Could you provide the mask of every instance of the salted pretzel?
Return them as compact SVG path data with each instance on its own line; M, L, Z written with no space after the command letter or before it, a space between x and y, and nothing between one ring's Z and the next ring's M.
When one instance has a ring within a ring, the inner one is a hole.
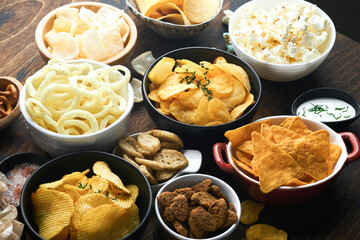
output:
M10 114L16 105L18 101L19 95L17 89L13 84L8 84L5 91L0 91L0 116L1 118L5 117Z

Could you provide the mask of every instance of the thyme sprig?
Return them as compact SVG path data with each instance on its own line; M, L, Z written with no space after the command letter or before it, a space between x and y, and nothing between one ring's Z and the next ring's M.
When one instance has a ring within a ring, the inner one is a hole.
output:
M202 79L197 79L195 73L197 72L195 71L190 74L189 69L190 67L185 69L187 75L180 80L180 83L186 82L188 84L194 83L197 87L203 91L205 95L208 98L209 102L212 98L213 91L207 88L210 83L210 79L207 77L208 71L209 69L203 66L204 65L199 65L206 70L203 74L205 81L206 79L205 83L203 83ZM181 67L183 66L179 66L177 67Z

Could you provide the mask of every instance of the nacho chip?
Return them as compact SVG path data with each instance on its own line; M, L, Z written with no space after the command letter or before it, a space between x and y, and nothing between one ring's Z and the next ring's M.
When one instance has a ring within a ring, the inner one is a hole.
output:
M283 240L287 240L287 233L282 230L276 228L272 226L265 224L256 224L247 229L246 234L246 239L249 240L269 239Z
M265 206L263 203L259 203L254 201L250 199L249 199L242 202L241 203L241 213L240 222L244 224L249 225L254 223L258 220L258 216L261 211Z
M288 129L293 131L302 136L304 136L308 135L312 133L312 131L308 129L304 122L302 121L301 117L297 116L293 118L289 125Z
M294 158L299 165L307 172L313 176L318 180L325 178L327 175L327 166L326 159L328 155L330 146L329 137L328 131L324 130L319 130L315 132L299 139L292 140L279 144L279 147L285 151Z
M270 127L270 130L274 139L277 144L280 144L287 141L301 138L301 135L300 135L293 131L277 125L274 125Z
M269 125L267 124L262 124L261 127L260 133L265 137L270 140L270 141L275 143L274 137L273 136L273 132L271 130Z
M246 140L242 142L237 145L236 148L237 150L241 151L250 155L253 155L253 151L252 142L251 140Z
M253 144L254 157L252 161L254 170L259 173L260 188L263 193L268 193L277 188L287 183L291 179L300 177L304 174L304 170L289 154L284 151L278 146L267 139L257 132L251 133Z
M329 152L329 153L326 159L327 167L327 174L329 175L332 173L335 166L342 152L342 150L340 146L339 145L331 144L330 143Z
M261 128L261 124L265 123L269 125L271 125L271 120L269 119L261 121L252 123L251 123L233 130L229 130L224 133L225 137L231 142L233 146L237 146L238 145L242 142L246 140L251 140L251 134L253 131L258 132L260 132Z

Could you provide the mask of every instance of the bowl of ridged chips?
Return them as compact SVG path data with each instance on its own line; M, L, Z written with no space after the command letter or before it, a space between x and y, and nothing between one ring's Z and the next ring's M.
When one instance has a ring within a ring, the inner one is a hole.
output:
M121 158L107 153L95 151L88 151L69 154L58 157L41 166L28 180L23 187L20 202L20 214L29 232L34 239L139 239L148 221L152 204L152 194L150 186L144 175L134 166Z
M98 61L107 64L125 64L131 57L137 38L137 29L135 23L123 10L108 4L95 2L78 2L64 5L48 13L39 23L36 29L35 36L35 40L38 50L45 61L55 58L61 58L65 60L80 59L88 59Z
M159 57L147 70L144 76L142 88L145 106L150 116L159 128L173 132L180 136L188 147L194 148L193 143L215 141L224 138L223 133L226 131L248 123L256 112L261 94L261 83L258 77L251 67L234 55L214 48L200 47L188 47L169 52Z
M217 164L222 170L237 179L243 189L254 199L265 203L277 205L293 205L308 202L318 197L330 187L345 165L357 160L359 156L359 142L355 134L348 132L337 133L323 123L305 118L290 116L274 116L261 119L241 127L225 132L228 143L216 143L213 148L214 157ZM345 141L351 146L352 152L348 153ZM224 150L226 154L226 162L221 155Z
M130 70L121 65L110 66L103 63L89 60L76 60L64 61L57 58L51 60L42 68L27 79L20 94L20 108L27 127L35 143L51 155L57 156L72 152L94 150L111 152L120 138L124 136L134 102L134 96L132 88L129 82L130 78Z
M126 0L126 3L131 12L142 22L149 28L161 36L168 39L182 39L192 37L200 33L208 27L218 15L222 8L223 0L200 0L196 1L188 0L175 0L177 1L165 0L158 1L152 0Z

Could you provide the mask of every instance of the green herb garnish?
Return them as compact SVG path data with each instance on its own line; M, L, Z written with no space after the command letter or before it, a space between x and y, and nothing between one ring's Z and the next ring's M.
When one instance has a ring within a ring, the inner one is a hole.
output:
M314 112L316 114L321 114L319 113L324 112L328 110L328 107L323 105L315 105L311 103L310 103L313 107L307 110L310 112Z
M88 183L87 182L84 184L83 185L80 181L78 184L78 188L83 189L85 189Z
M208 89L208 85L210 84L210 80L208 79L207 74L209 69L203 66L203 65L199 65L203 68L206 69L206 70L203 75L204 75L204 79L207 81L204 83L203 84L201 80L197 80L195 75L196 71L192 73L191 74L192 75L187 75L183 78L180 81L180 83L186 82L188 84L194 83L197 87L198 88L202 90L205 94L209 101L212 99L212 94L213 94L212 90ZM190 67L186 69L185 69L187 74L190 74L189 71L188 73ZM183 66L178 66L181 67Z

